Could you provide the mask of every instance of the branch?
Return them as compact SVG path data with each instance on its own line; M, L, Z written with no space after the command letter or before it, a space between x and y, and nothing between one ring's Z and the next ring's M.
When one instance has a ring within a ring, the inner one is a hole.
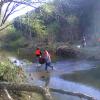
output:
M7 13L6 11L6 13L7 15L4 16L2 22L4 23L1 23L1 25L5 23L8 18L14 10L15 8L19 6L18 4L14 4L12 8L8 14Z
M4 23L4 20L8 10L11 3L11 1L7 6L6 10L3 17L1 24L1 27Z
M17 10L14 10L13 13L12 11L10 15L12 15L12 14L21 10L27 7L28 6L25 6Z
M4 89L4 91L6 94L8 98L8 100L14 100L10 95L8 91L6 90L8 89Z
M0 31L4 30L6 28L11 25L13 24L9 24L3 27L0 26Z
M0 3L0 12L1 14L1 9L3 5L3 1L1 0Z
M37 7L33 6L34 4L39 3L47 3L39 0L36 2L31 2L21 1L9 0L5 0L1 2L0 1L0 6L2 4L1 8L3 6L3 4L9 2L8 6L7 7L2 20L1 25L2 26L10 15L17 11L18 10L14 11L16 7L17 7L21 4L35 8ZM7 15L7 12L11 3L18 3L14 6L13 7L9 13ZM1 9L0 10L0 15L1 13Z
M4 3L11 2L20 3L27 2L27 3L29 2L24 0L19 1L15 0L5 0L3 1ZM46 3L46 1L44 0L40 0L36 1L30 2L28 3Z
M5 0L4 3L11 2L18 3L19 4L23 4L29 6L34 7L33 4L40 3L47 3L42 1L32 2L21 1L13 0Z

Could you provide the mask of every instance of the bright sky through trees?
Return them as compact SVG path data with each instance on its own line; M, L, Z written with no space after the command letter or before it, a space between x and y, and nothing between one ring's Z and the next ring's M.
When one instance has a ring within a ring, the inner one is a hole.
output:
M10 15L8 19L9 21L16 17L24 14L28 12L29 11L33 10L38 7L42 4L44 3L36 3L33 5L34 7L27 6L25 5L21 5L14 10L17 10L14 14ZM2 12L3 13L4 12L7 5L6 3L3 7ZM49 1L53 1L51 0L42 0L47 2ZM40 0L31 0L34 2L35 2Z
M28 6L22 5L18 7L17 6L16 10L19 10L13 14L9 16L8 20L11 20L16 17L24 14L27 13L27 12L33 10L31 9L35 9L33 8ZM3 12L4 11L6 7L6 3L3 8Z

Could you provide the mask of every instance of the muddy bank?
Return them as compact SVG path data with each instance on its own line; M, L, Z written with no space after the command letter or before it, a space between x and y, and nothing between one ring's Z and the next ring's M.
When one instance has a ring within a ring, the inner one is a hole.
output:
M57 46L56 53L57 55L61 57L70 58L84 58L85 57L83 51L82 53L80 49L76 47L77 48L70 46L59 46L58 48Z
M70 46L59 46L58 48L57 46L56 53L59 57L63 57L68 59L72 58L77 59L81 59L94 60L100 60L100 47L80 47L80 48L73 46L74 47Z

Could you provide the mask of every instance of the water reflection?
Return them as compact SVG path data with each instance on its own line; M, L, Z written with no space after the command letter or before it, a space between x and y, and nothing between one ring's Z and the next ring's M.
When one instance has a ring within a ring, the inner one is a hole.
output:
M98 100L100 100L100 90L98 90L86 85L80 84L76 82L68 81L66 79L66 81L62 79L61 79L58 77L54 77L50 79L49 87L51 87L57 89L61 89L69 91L81 93L86 94L95 98ZM61 100L60 98L59 100ZM73 100L75 100L74 98Z
M100 89L100 76L99 78L100 74L100 64L96 65L97 67L94 69L82 71L78 71L74 73L69 74L65 74L61 75L61 78L65 80L68 80L80 83L86 84L90 86L92 86L96 88Z
M56 100L88 100L86 99L85 99L73 96L67 95L63 95L59 93L52 93L53 99Z
M48 86L50 82L50 74L49 72L48 76L44 77L45 81L45 87L49 87Z
M100 90L94 89L94 88L87 85L84 85L76 82L68 81L66 79L66 81L62 79L61 79L58 77L44 77L40 78L40 80L34 81L32 82L36 85L43 86L47 86L55 89L59 89L73 92L82 93L90 96L96 98L96 100L100 100ZM66 95L61 94L57 93L52 93L52 95L54 99L55 100L81 100L80 98L76 96ZM85 100L85 99L81 99L83 100ZM62 99L63 98L65 99Z

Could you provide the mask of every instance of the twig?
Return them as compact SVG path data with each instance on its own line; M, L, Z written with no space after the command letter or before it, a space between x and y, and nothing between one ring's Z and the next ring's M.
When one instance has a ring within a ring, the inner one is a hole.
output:
M9 100L14 100L10 95L8 91L6 90L8 89L4 89L4 91L6 94Z
M0 31L1 31L10 26L11 25L13 24L9 24L3 27L0 26Z

